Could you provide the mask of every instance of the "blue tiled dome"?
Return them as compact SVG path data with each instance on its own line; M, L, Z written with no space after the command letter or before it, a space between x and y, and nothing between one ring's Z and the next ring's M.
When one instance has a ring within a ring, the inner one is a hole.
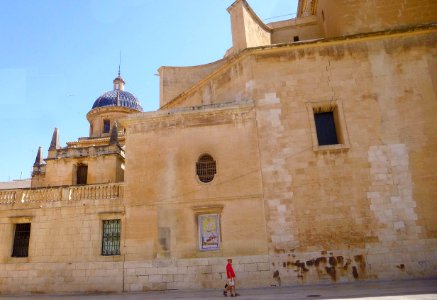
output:
M113 90L105 93L100 96L93 104L92 109L100 107L111 106L119 106L134 109L139 111L143 111L143 110L139 101L134 95L126 91L122 90Z

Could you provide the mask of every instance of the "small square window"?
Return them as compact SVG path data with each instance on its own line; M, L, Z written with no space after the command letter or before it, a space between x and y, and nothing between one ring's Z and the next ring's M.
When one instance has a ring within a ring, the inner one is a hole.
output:
M103 119L103 133L109 133L110 131L110 120L105 119L104 121Z
M314 116L316 128L318 143L320 146L327 145L333 145L338 144L338 140L336 131L336 127L334 118L334 114L333 110L328 112L314 113Z
M300 36L294 36L293 39L294 42L298 42L300 40L299 37Z
M29 243L30 237L31 223L23 223L21 224L15 224L15 228L14 241L13 248L12 257L28 257L28 253Z
M307 106L310 119L310 125L312 133L313 147L313 151L327 151L345 149L349 149L349 139L347 133L343 110L342 102L337 100L321 102L308 102Z
M103 220L102 246L102 256L120 255L120 218L115 220Z

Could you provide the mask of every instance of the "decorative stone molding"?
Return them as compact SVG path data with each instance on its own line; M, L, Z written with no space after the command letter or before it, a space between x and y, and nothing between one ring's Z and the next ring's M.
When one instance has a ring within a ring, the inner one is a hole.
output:
M198 106L180 109L168 110L162 110L155 112L133 115L120 121L131 133L135 133L159 129L179 127L186 127L208 125L214 125L234 123L242 123L246 120L255 118L254 106L252 101L244 101L246 102L204 106Z
M124 158L124 149L117 145L109 145L109 138L106 138L107 144L102 146L98 140L97 145L89 144L84 144L84 145L80 142L74 142L68 143L68 147L56 150L56 154L52 157L45 159L48 160L64 158L94 157L104 155L119 155Z
M31 223L33 218L33 216L15 216L13 217L9 217L9 219L10 223L15 224L27 223Z
M100 220L106 220L117 219L121 219L125 214L125 212L123 211L108 211L106 212L102 212L98 213L98 216Z
M203 214L221 214L223 210L224 206L222 205L209 205L207 206L193 206L192 209L196 215Z

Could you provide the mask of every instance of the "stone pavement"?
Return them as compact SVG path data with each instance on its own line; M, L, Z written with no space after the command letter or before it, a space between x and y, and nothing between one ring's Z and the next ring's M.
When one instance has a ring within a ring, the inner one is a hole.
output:
M422 279L395 281L373 281L350 283L333 284L315 285L306 285L283 287L241 289L238 291L241 295L236 299L241 300L246 299L263 300L272 299L276 300L295 299L367 299L390 300L413 299L437 299L437 278L430 279ZM40 295L0 296L0 300L90 300L94 299L99 300L116 300L120 299L133 300L176 299L225 299L221 290L214 289L207 289L205 290L173 290L169 291L121 294L97 294L53 295Z

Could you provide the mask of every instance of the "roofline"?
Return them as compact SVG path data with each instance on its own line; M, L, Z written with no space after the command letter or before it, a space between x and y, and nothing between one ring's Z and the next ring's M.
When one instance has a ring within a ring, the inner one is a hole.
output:
M246 0L237 0L227 8L227 10L230 14L230 11L235 7L236 3L237 5L240 1L248 11L249 13L258 24L260 26L265 30L271 33L272 32L272 28L270 27L262 21L252 8L250 6L247 2Z
M173 106L177 104L190 95L191 95L208 82L214 78L221 75L225 71L246 57L254 54L279 52L294 49L314 47L322 47L328 45L334 45L344 43L353 43L362 40L379 40L388 37L395 38L400 36L431 33L437 31L437 23L431 23L405 27L369 33L361 33L352 35L329 38L324 38L307 41L303 41L295 43L286 43L255 47L243 49L227 59L228 61L218 68L213 72L159 108L159 110L169 109ZM240 2L245 0L236 0Z
M120 120L121 124L127 128L128 127L137 124L156 123L160 123L164 120L178 120L192 117L197 115L208 116L222 116L244 111L247 112L254 110L254 103L250 100L244 100L237 103L233 102L221 103L207 105L203 105L164 110L153 111L135 115L131 115ZM167 123L163 123L162 126L167 126ZM186 127L189 124L185 124Z

